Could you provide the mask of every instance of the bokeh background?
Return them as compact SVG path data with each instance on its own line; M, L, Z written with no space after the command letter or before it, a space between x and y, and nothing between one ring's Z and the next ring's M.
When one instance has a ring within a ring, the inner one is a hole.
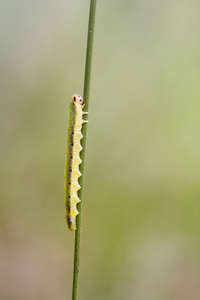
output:
M82 236L79 298L83 300L93 299L98 300L173 300L200 299L200 100L200 20L199 16L200 4L198 0L176 0L162 1L156 0L114 1L98 0L96 21L87 143ZM1 133L0 202L0 299L11 300L40 300L71 299L74 234L67 229L64 216L63 176L68 118L68 103L72 93L82 94L89 8L89 1L51 0L9 0L1 2L1 72L0 129Z

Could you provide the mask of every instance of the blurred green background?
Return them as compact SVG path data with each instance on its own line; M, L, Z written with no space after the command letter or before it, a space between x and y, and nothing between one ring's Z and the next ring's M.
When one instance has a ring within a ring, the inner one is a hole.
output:
M103 1L98 1L97 9L87 144L83 215L79 300L113 300L173 300L200 299L200 118L200 21L199 16L200 4L199 0ZM1 121L0 240L0 299L13 300L40 300L71 299L74 234L67 229L64 216L64 164L68 118L68 103L72 94L79 92L82 96L89 7L89 1L1 0L1 99L0 106Z

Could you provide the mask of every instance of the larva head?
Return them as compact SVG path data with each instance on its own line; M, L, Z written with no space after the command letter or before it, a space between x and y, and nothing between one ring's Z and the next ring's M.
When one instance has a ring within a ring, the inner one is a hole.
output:
M78 103L81 105L83 105L83 101L82 97L78 94L74 94L71 98L71 101Z

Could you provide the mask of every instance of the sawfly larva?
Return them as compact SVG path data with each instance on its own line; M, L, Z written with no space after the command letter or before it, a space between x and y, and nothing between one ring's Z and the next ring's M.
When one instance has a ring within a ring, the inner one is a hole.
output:
M83 136L81 132L83 122L84 123L89 122L83 119L83 115L89 113L83 111L84 104L81 95L76 94L71 97L71 100L69 106L69 124L68 128L67 149L66 161L65 172L65 209L66 219L69 229L72 231L76 230L76 217L79 213L77 209L77 205L80 201L77 192L81 188L78 182L78 178L82 175L79 169L79 165L80 165L82 161L80 157L80 153L82 149L81 143L80 142Z

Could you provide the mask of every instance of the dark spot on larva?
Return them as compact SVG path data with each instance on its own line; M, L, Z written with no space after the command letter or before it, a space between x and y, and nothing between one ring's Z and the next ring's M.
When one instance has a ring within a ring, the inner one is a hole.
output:
M74 101L76 101L76 97L74 97Z
M71 142L71 146L74 146L73 142L72 144Z
M69 185L71 185L71 182L69 182Z
M74 133L74 131L72 131L72 136Z
M71 170L73 169L69 169L69 172L73 171Z
M70 217L68 217L68 222L71 223Z
M70 195L67 197L70 198Z
M71 155L70 158L71 159L74 157Z

